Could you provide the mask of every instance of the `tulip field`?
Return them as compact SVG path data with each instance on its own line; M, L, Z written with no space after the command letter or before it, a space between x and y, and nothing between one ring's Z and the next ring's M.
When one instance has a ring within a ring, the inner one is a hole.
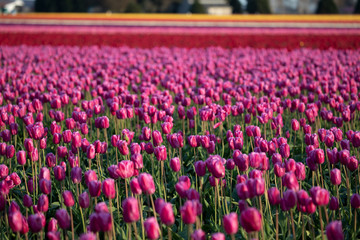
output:
M82 239L192 239L196 240L253 239L320 239L325 240L360 239L360 170L359 166L360 128L360 52L358 48L337 49L301 48L226 48L217 46L198 48L161 47L145 48L118 47L101 45L62 46L37 44L15 45L2 43L0 50L0 239Z

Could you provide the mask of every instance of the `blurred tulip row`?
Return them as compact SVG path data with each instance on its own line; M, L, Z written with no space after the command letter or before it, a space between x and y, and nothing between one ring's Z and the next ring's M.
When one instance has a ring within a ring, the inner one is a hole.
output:
M19 47L1 47L0 84L0 239L7 239L213 239L326 239L357 239L359 235L357 210L360 206L360 179L359 158L360 136L359 114L360 54L357 50L321 50L224 49L220 48L194 49L163 48L145 49L99 47Z

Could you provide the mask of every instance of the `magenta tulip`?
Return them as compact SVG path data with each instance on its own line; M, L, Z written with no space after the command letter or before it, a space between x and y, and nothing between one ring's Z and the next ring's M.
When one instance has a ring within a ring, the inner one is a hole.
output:
M241 225L245 230L247 232L256 232L260 230L262 226L262 217L259 211L255 208L248 208L242 212L240 216L240 221Z
M129 197L125 199L122 204L124 221L127 223L138 221L140 217L139 211L139 207L137 199L132 197Z

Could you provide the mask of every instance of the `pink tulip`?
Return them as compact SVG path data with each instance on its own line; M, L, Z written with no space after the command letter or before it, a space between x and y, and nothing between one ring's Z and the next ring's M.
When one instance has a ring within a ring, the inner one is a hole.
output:
M184 205L180 208L181 217L184 223L187 224L191 224L195 223L196 219L196 209L193 201L188 201L190 200L186 201Z
M134 178L130 181L130 185L131 191L132 193L138 195L142 193L142 190L139 183L138 178Z
M118 163L118 170L117 172L120 177L124 179L126 179L132 177L134 174L134 163L132 161L126 160L124 160Z
M115 198L115 184L113 179L109 178L107 179L105 179L102 184L102 191L107 198L111 199Z
M164 203L161 208L160 212L160 216L161 222L165 224L166 225L170 226L170 225L174 224L175 220L175 219L172 206L170 203Z
M150 240L158 239L159 237L160 231L159 226L155 217L151 217L147 219L146 219L144 223L144 226L147 238L152 239Z
M331 170L330 175L330 180L333 185L340 185L341 183L341 171L339 169L335 168Z
M124 221L127 223L138 221L140 217L139 211L139 207L137 199L132 197L129 197L125 199L122 204Z
M166 148L165 146L159 146L154 149L154 153L158 161L165 161L167 159L167 155Z
M242 212L240 216L240 221L241 225L245 230L247 232L256 232L260 230L262 226L262 221L261 219L262 217L259 211L255 208L248 208Z
M268 198L271 205L278 205L280 202L280 192L277 188L273 187L268 190Z
M154 181L151 175L147 173L141 173L138 178L139 184L144 194L150 195L154 193L155 191L155 186Z
M216 233L212 234L211 239L212 240L225 240L225 235L224 234L219 232L220 233Z
M64 202L65 206L70 207L72 207L73 206L75 202L74 201L73 194L69 191L67 190L63 192L62 195Z
M239 226L237 213L233 212L229 214L224 216L223 219L223 225L226 233L230 235L233 235L237 233Z
M23 223L22 219L23 217L20 211L13 211L15 212L10 212L8 216L8 220L9 224L10 227L13 232L19 232L21 231L23 227Z
M206 239L206 235L204 231L202 229L198 229L194 231L191 235L191 240L204 240Z

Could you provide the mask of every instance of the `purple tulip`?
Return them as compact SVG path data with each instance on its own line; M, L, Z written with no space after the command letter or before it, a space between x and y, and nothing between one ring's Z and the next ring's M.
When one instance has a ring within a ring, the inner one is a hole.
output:
M88 208L90 204L90 200L89 196L87 192L83 192L83 193L79 195L78 199L80 207L83 208Z
M342 225L341 221L332 221L334 222L330 222L326 228L326 233L328 240L342 240L344 239L343 228L342 230Z
M59 209L58 211L57 209L55 216L58 222L60 228L63 229L68 229L70 226L70 217L68 213L65 209Z

